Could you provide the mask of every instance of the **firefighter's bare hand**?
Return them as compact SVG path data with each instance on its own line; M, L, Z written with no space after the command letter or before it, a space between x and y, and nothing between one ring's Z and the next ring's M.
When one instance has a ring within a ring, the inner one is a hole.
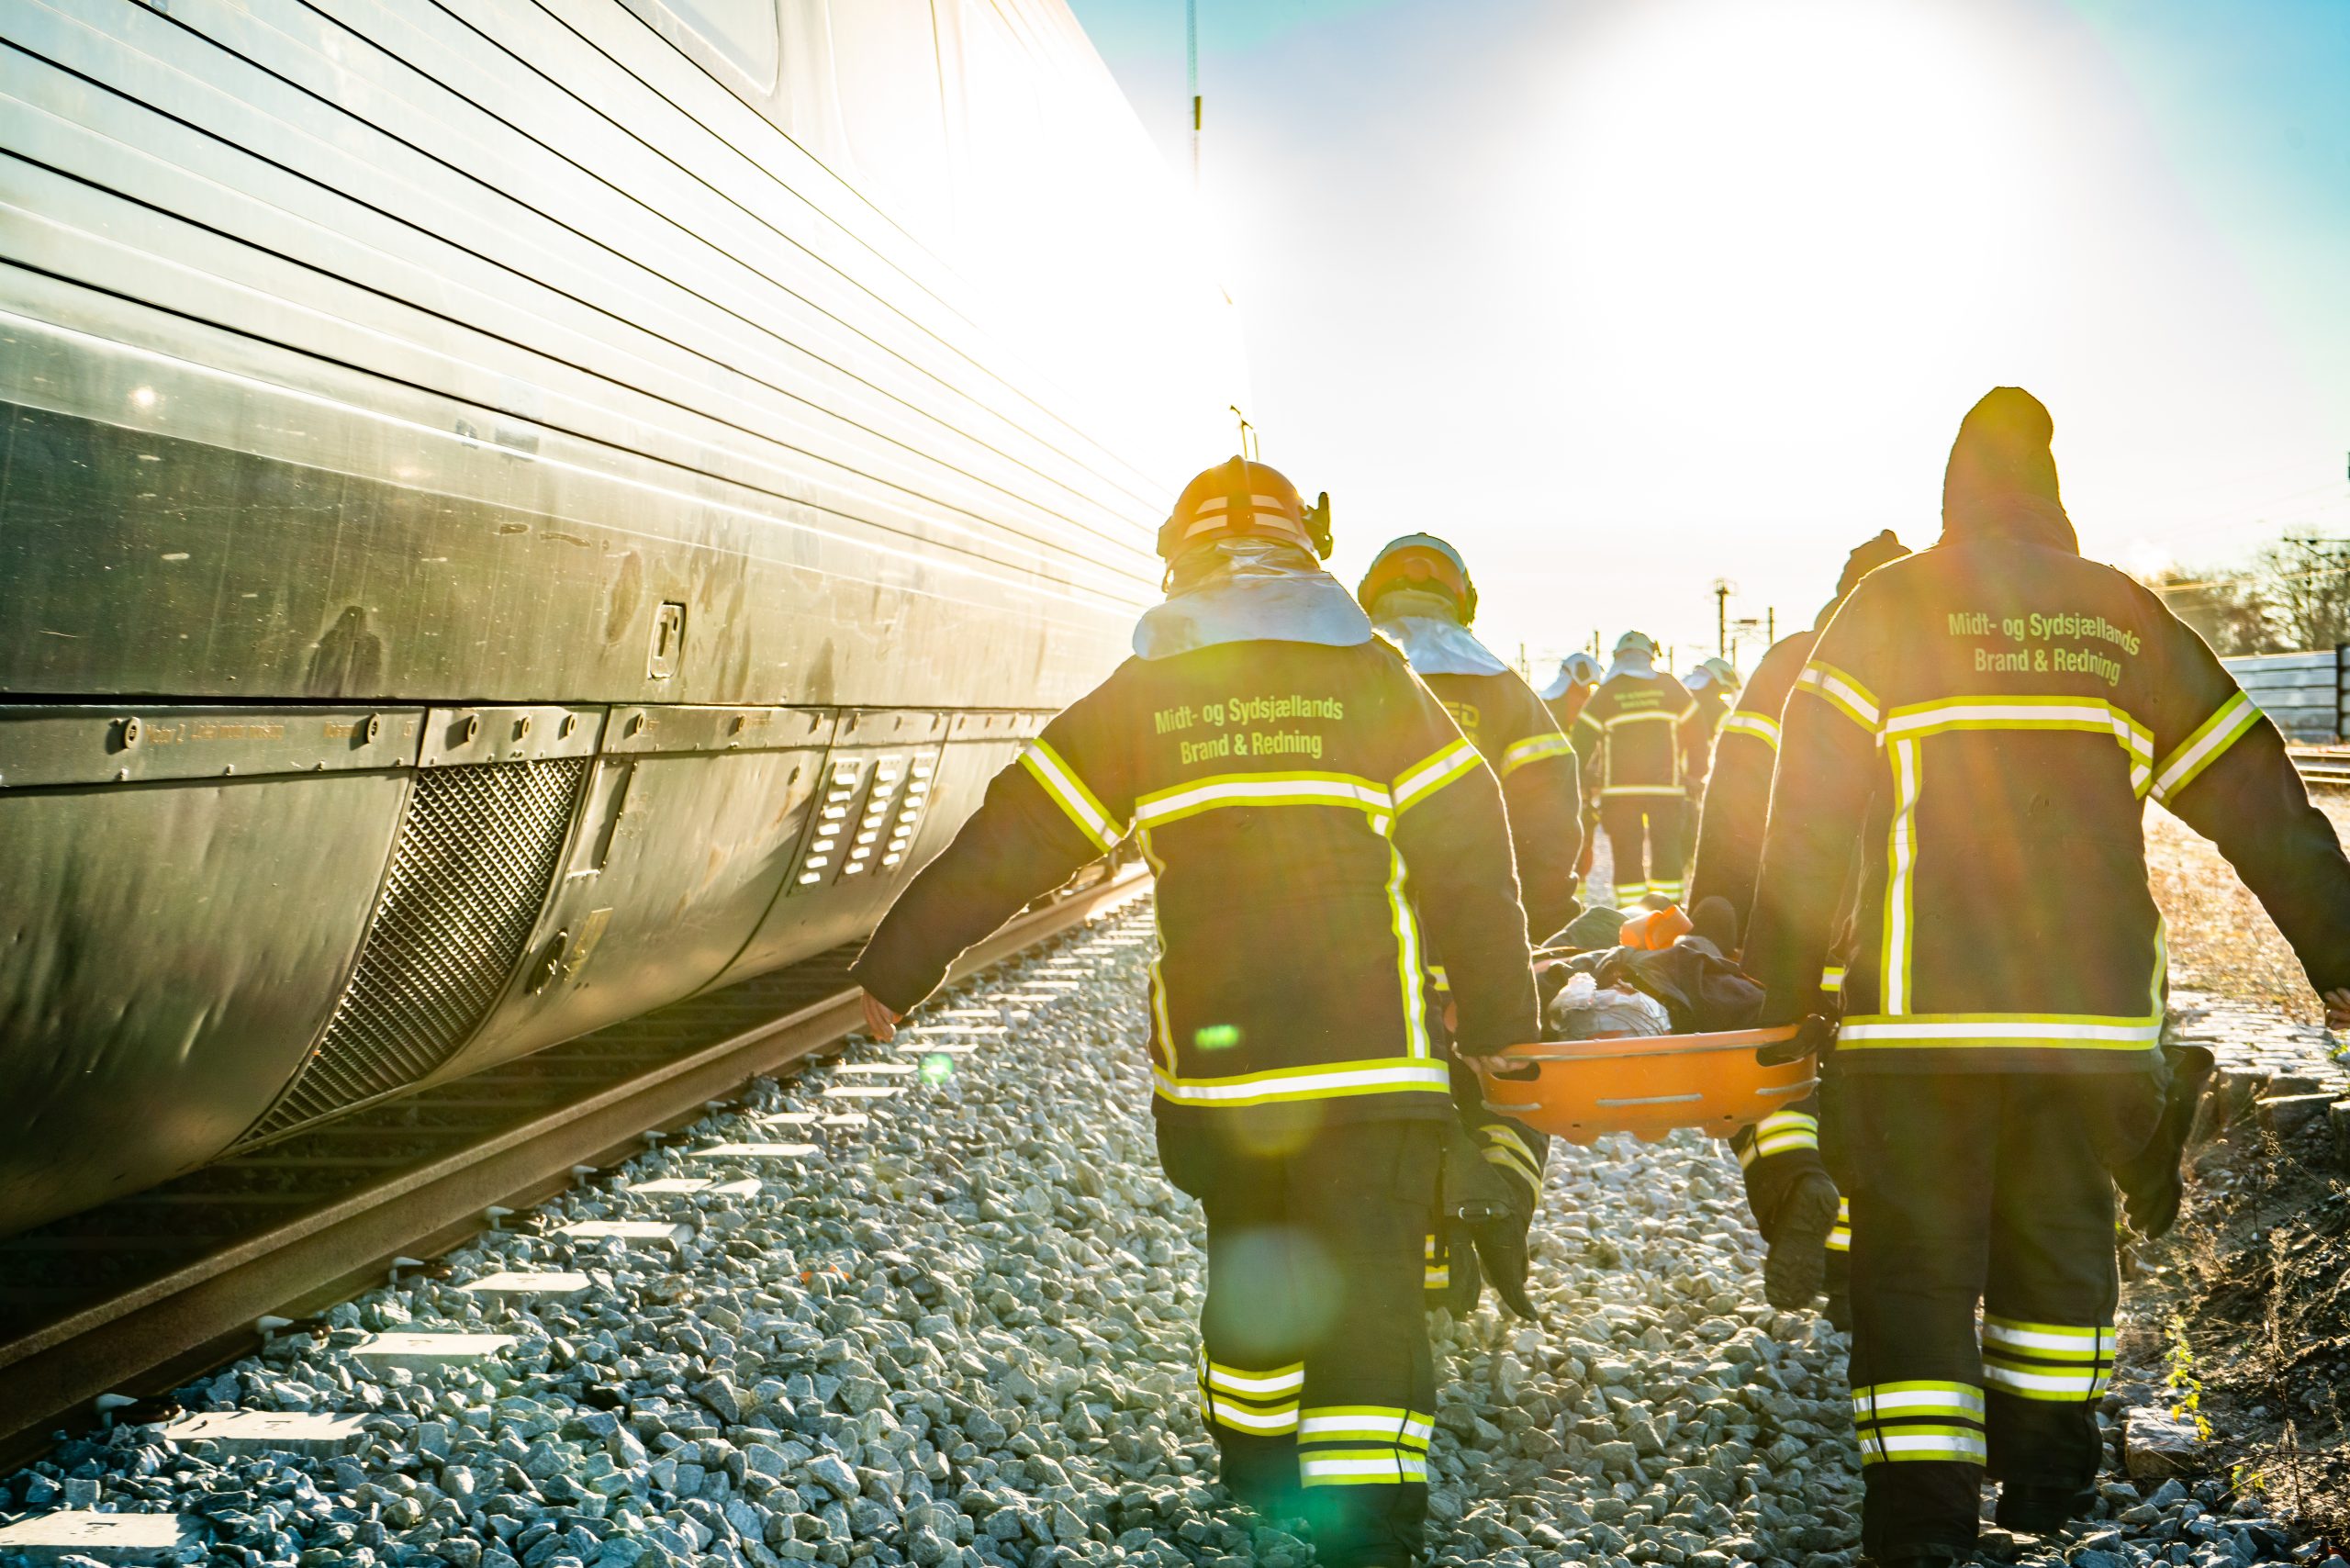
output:
M2338 988L2324 993L2322 999L2324 1006L2326 1026L2333 1030L2350 1030L2350 988Z
M894 1038L897 1025L903 1016L880 1002L868 991L860 991L865 1026L877 1041L887 1043Z

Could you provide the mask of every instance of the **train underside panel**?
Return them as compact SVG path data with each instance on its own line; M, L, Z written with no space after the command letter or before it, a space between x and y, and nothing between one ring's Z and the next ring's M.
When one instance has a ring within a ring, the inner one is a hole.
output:
M0 10L0 1233L74 1210L421 1082L453 1077L856 937L1047 714L1106 675L1158 579L1150 532L1175 483L1221 447L1225 407L1242 397L1229 306L1198 271L1144 137L1058 0L801 0L670 11L654 0L371 1L26 0Z

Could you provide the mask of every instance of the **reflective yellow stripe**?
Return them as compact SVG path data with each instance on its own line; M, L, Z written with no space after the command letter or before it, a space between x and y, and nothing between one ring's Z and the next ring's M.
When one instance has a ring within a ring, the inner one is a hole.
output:
M1466 738L1456 741L1397 777L1392 788L1393 810L1400 814L1481 765L1481 756Z
M2261 712L2241 690L2223 703L2156 767L2152 792L2156 800L2166 803L2261 720Z
M1211 1361L1204 1363L1203 1377L1209 1386L1224 1393L1259 1398L1284 1394L1293 1394L1304 1388L1304 1370L1303 1361L1269 1369L1247 1369L1229 1367Z
M1802 1149L1817 1149L1818 1146L1818 1126L1817 1118L1807 1114L1791 1111L1779 1111L1767 1115L1754 1126L1753 1153L1759 1158Z
M1761 741L1774 753L1779 749L1781 742L1781 725L1774 720L1762 712L1736 709L1725 719L1719 733L1724 739L1733 735L1742 735Z
M1256 1435L1275 1435L1296 1432L1299 1422L1296 1405L1292 1402L1282 1406L1257 1408L1236 1405L1221 1400L1210 1399L1210 1418L1221 1425Z
M1185 1104L1236 1106L1390 1092L1446 1092L1449 1085L1445 1064L1414 1057L1337 1063L1215 1079L1181 1079L1155 1070L1158 1095Z
M1419 985L1423 958L1416 913L1408 895L1407 868L1390 834L1392 819L1382 816L1372 823L1387 841L1390 870L1385 888L1390 909L1390 926L1396 944L1400 1012L1404 1025L1407 1056L1416 1059L1428 1058L1432 1050Z
M1301 1412L1299 1433L1301 1446L1335 1441L1391 1444L1409 1450L1425 1450L1433 1434L1433 1415L1398 1407L1360 1406L1307 1407Z
M1618 713L1611 716L1604 722L1603 729L1612 730L1621 725L1647 722L1661 722L1676 724L1685 714L1679 714L1661 710L1644 710L1636 711Z
M1827 701L1874 735L1881 723L1881 708L1873 693L1849 674L1823 662L1816 660L1807 665L1797 678L1796 690L1807 690Z
M1673 798L1685 796L1685 789L1679 785L1661 784L1657 785L1606 785L1600 791L1601 797L1639 796Z
M2042 1367L1986 1354L1983 1362L1986 1385L2015 1397L2051 1403L2084 1402L2101 1397L2109 1381L2109 1367L2065 1369Z
M1921 763L1916 740L1904 740L1890 746L1887 756L1895 777L1896 797L1888 832L1888 882L1883 915L1881 998L1887 1014L1899 1014L1907 1012L1912 967L1910 947L1914 931L1914 878L1918 848L1916 816L1920 790Z
M1849 1252L1851 1244L1850 1199L1840 1197L1837 1220L1827 1239L1826 1246L1828 1250Z
M1823 966L1819 985L1822 991L1833 994L1842 991L1846 976L1845 967L1839 965Z
M1427 1481L1426 1458L1394 1449L1323 1450L1299 1457L1301 1484L1305 1487L1360 1484L1393 1484Z
M1888 1428L1874 1428L1860 1436L1863 1465L1889 1462L1932 1461L1980 1464L1986 1459L1986 1443L1982 1432L1967 1428L1935 1426L1904 1426Z
M1073 768L1042 738L1031 742L1020 754L1019 762L1088 838L1105 853L1113 850L1126 830L1102 805Z
M1151 902L1156 946L1149 967L1149 991L1155 1047L1154 1066L1174 1073L1179 1066L1169 1012L1168 995L1162 965L1167 946L1160 913L1161 902L1154 898ZM1155 878L1164 878L1166 867L1156 854L1149 830L1140 829L1137 840L1147 866Z
M2040 1360L2087 1361L2114 1355L2117 1338L2112 1325L2066 1326L2008 1319L1986 1313L1981 1336L1985 1346L2021 1351Z
M1572 756L1573 747L1565 734L1553 731L1520 740L1505 750L1499 772L1505 778L1524 766L1548 758Z
M1136 801L1136 822L1154 828L1211 810L1234 806L1315 806L1359 810L1371 814L1377 832L1394 808L1387 790L1369 779L1347 774L1315 772L1269 772L1218 776L1153 792Z
M2132 790L2143 798L2154 782L2154 741L2151 730L2128 711L2102 699L2063 696L1961 696L1898 708L1886 717L1883 739L1921 739L1931 734L1965 731L2069 731L2107 735L2121 746L2129 761Z
M2159 1044L2162 1018L2015 1014L1951 1014L1899 1016L1864 1015L1846 1019L1839 1028L1839 1049L1929 1048L2050 1048L2118 1050L2150 1049Z
M1507 1126L1496 1123L1487 1125L1481 1131L1490 1145L1500 1145L1515 1150L1529 1164L1539 1164L1539 1159L1532 1148L1516 1130Z
M1933 1380L1914 1380L1863 1386L1852 1390L1852 1400L1855 1421L1874 1423L1891 1418L1940 1417L1981 1420L1985 1410L1983 1390L1970 1383Z

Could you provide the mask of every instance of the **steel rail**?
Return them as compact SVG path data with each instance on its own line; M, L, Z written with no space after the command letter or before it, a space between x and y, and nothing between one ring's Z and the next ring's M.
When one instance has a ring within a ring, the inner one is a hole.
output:
M863 1025L857 992L853 987L737 1030L722 1039L613 1081L452 1152L417 1162L0 1344L0 1460L26 1456L44 1444L48 1431L88 1411L100 1394L159 1392L252 1348L255 1321L266 1314L293 1315L339 1298L404 1255L431 1256L477 1234L491 1205L520 1208L564 1188L576 1166L609 1162L653 1128L700 1114L708 1103L754 1078L818 1053ZM1147 875L1137 867L1012 921L957 961L950 980L1002 961L1147 891Z
M2350 789L2350 746L2288 746L2288 755L2308 786L2319 789Z

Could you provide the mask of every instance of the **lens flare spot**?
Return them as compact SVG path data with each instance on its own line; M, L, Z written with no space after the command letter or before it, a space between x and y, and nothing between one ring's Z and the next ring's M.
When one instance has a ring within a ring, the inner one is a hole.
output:
M1242 1037L1242 1032L1238 1026L1231 1024L1219 1024L1203 1026L1194 1031L1194 1048L1204 1050L1224 1050L1238 1046Z

